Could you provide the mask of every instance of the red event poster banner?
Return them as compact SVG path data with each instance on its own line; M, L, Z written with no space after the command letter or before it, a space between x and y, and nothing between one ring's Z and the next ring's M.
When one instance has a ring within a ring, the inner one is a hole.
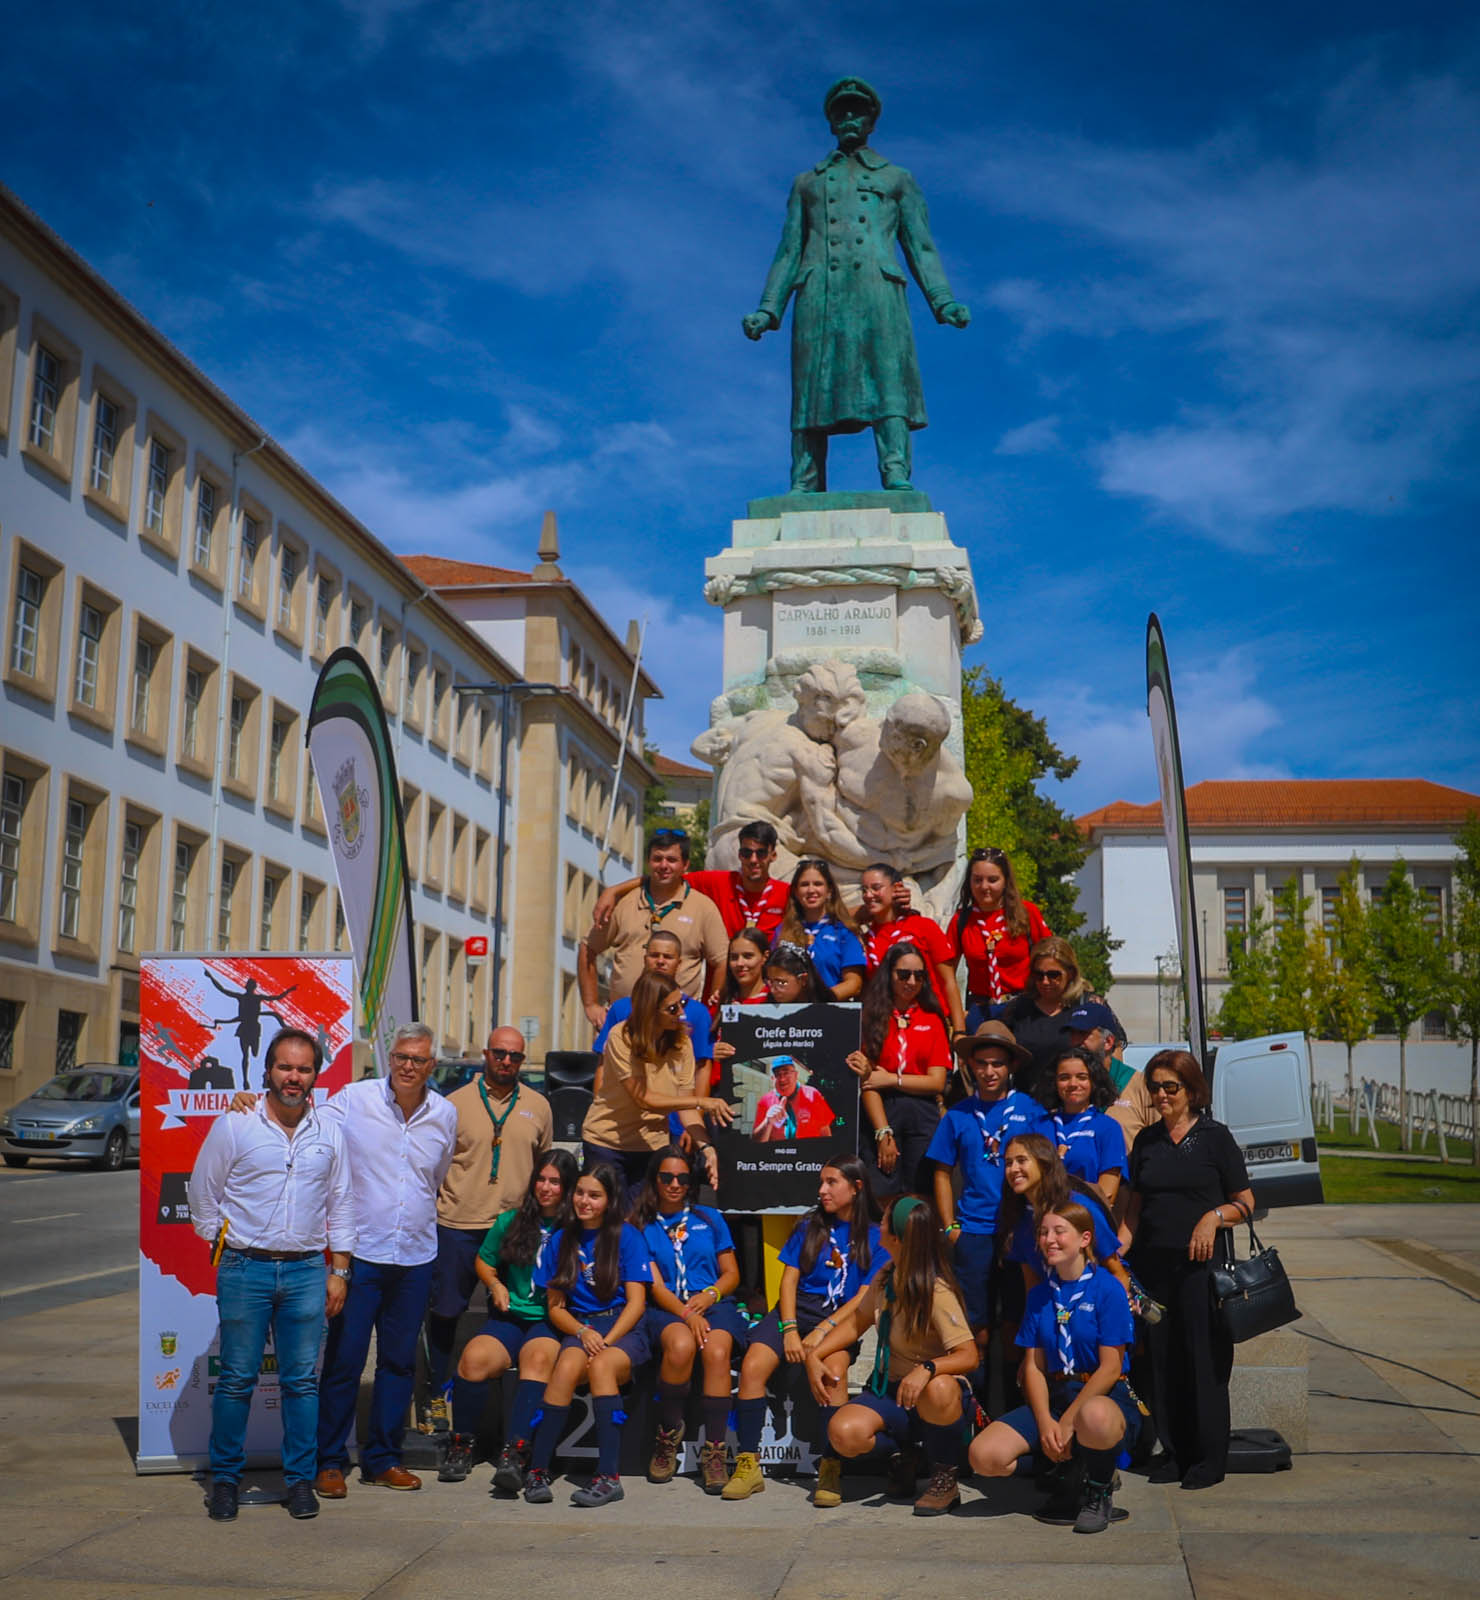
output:
M211 1124L241 1087L260 1092L266 1047L281 1026L299 1027L320 1040L325 1063L315 1088L316 1097L330 1094L350 1081L352 1065L354 969L347 955L154 955L141 959L141 1068L139 1437L137 1471L189 1470L206 1462L218 1346L214 1272L208 1243L197 1236L190 1223L186 1183ZM280 1444L275 1359L269 1345L255 1397L247 1439L249 1455L275 1459Z

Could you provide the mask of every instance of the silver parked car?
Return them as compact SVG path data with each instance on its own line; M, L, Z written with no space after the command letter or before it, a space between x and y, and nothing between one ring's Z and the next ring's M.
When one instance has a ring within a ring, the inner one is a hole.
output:
M0 1115L0 1154L6 1166L23 1167L32 1156L61 1159L86 1160L101 1170L116 1171L139 1152L139 1075L136 1069L110 1064L90 1063L57 1075L31 1096Z

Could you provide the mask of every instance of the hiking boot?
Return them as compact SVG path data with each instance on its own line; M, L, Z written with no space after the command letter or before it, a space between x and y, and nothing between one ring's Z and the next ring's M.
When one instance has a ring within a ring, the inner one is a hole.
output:
M521 1441L507 1441L498 1456L492 1480L492 1488L508 1494L517 1495L526 1483L524 1454Z
M525 1475L523 1481L523 1496L526 1503L540 1504L553 1502L553 1493L550 1474L546 1469L532 1468Z
M1077 1522L1084 1499L1081 1463L1076 1459L1067 1462L1054 1464L1046 1478L1044 1486L1048 1491L1048 1497L1033 1514L1037 1521L1056 1526L1072 1526Z
M718 1495L723 1492L728 1478L727 1453L724 1442L707 1442L701 1447L699 1461L699 1475L703 1491L710 1495Z
M886 1497L893 1499L911 1499L915 1496L924 1461L922 1451L914 1444L906 1444L902 1449L891 1456L888 1463L885 1492Z
M612 1475L598 1475L585 1487L576 1489L571 1495L570 1505L580 1507L598 1507L624 1498L624 1492L619 1477Z
M841 1486L841 1460L833 1455L819 1459L817 1480L812 1499L814 1506L821 1508L834 1508L842 1503Z
M683 1430L681 1425L670 1429L659 1427L656 1431L652 1452L647 1471L647 1481L657 1484L670 1482L676 1474L678 1462L678 1452L682 1442Z
M453 1433L443 1462L438 1472L438 1481L449 1483L465 1481L474 1466L474 1441L471 1435Z
M914 1503L913 1512L914 1516L936 1516L945 1514L960 1504L961 1497L959 1492L957 1468L933 1463L930 1478L925 1490Z
M1126 1520L1130 1513L1114 1506L1109 1485L1086 1483L1081 1509L1073 1525L1075 1533L1093 1534L1103 1531L1114 1522Z
M766 1486L757 1454L747 1452L738 1452L735 1457L734 1469L721 1491L723 1498L730 1501L743 1500L755 1493L763 1492Z

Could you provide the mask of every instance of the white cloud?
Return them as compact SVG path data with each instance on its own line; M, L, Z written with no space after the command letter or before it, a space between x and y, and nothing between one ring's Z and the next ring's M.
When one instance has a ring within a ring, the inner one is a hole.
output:
M1005 432L998 441L994 454L1010 456L1045 453L1063 448L1059 432L1060 418L1056 415L1046 415Z

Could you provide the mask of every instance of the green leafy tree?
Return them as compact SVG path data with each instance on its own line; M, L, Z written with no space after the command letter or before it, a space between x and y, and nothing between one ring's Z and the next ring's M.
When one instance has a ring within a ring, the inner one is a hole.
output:
M1454 897L1448 949L1450 969L1447 994L1458 1036L1471 1044L1470 1096L1473 1164L1480 1166L1480 817L1471 812L1455 839L1462 853L1455 864L1456 892Z
M1251 1038L1275 1031L1275 966L1269 927L1262 907L1254 910L1241 942L1231 945L1229 953L1230 980L1215 1020L1216 1031L1229 1038Z
M1100 995L1107 992L1111 982L1111 954L1123 944L1104 928L1084 931L1085 918L1077 909L1072 876L1086 860L1090 849L1073 816L1038 791L1043 779L1066 780L1079 768L1078 758L1065 754L1050 738L1045 721L1017 705L982 668L973 668L963 674L962 705L965 769L975 791L966 821L968 850L994 845L1009 854L1022 895L1035 900L1053 931L1072 940L1083 975Z
M1369 916L1372 973L1382 1012L1393 1021L1399 1040L1399 1108L1402 1148L1412 1146L1408 1107L1406 1048L1408 1032L1421 1017L1444 1001L1449 978L1442 938L1424 918L1424 905L1407 874L1405 862L1399 858L1384 885L1381 902L1373 907Z
M690 866L693 871L704 868L707 856L707 839L711 817L711 800L706 798L697 803L693 816L686 825L691 849Z
M1347 1058L1346 1087L1349 1125L1355 1124L1354 1048L1371 1036L1376 1014L1376 993L1371 973L1371 957L1367 907L1360 886L1361 868L1354 857L1340 878L1328 953L1324 946L1313 980L1320 1002L1322 1035L1345 1043Z
M1307 914L1312 903L1309 897L1300 894L1297 879L1291 876L1272 897L1274 931L1271 950L1272 970L1272 1032L1318 1033L1322 1016L1315 985L1317 963L1324 957L1324 943L1319 931L1307 926Z

